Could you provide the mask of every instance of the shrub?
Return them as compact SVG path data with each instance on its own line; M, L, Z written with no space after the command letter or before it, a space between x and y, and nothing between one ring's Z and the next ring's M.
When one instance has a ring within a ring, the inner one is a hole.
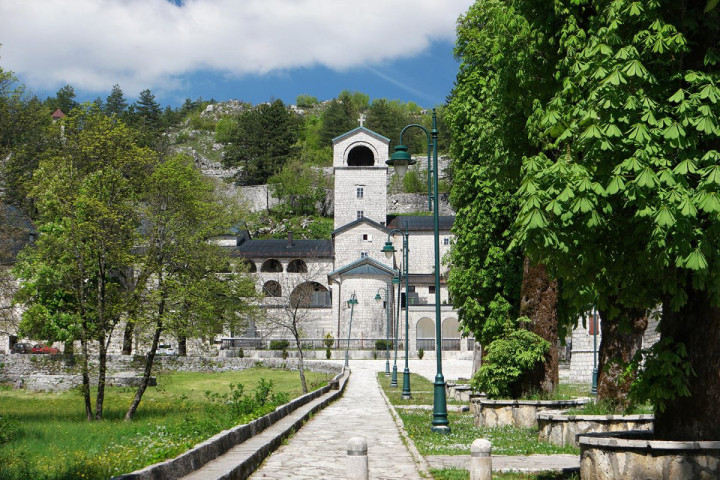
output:
M419 359L423 359L424 355L424 349L420 348L422 349L419 349L418 354Z
M217 123L215 130L215 141L221 143L229 143L233 140L233 136L237 125L233 118L225 117L220 119Z
M269 348L272 350L286 350L289 346L289 341L287 340L272 340L271 339Z
M196 130L215 131L216 122L212 117L204 116L199 113L193 113L189 118L189 125L191 129Z
M392 349L393 347L393 341L391 340L387 341L383 339L380 339L376 340L375 345L376 350L381 350Z
M508 397L512 396L513 388L522 375L531 370L540 362L544 361L544 357L550 348L550 344L539 336L525 329L520 329L512 331L506 331L505 335L492 341L487 348L487 353L482 365L473 379L472 384L473 388L485 392L489 398Z
M0 415L0 446L7 444L14 440L18 435L18 426L17 422L6 417Z
M335 339L334 338L331 333L327 333L324 337L323 343L327 348L331 348L333 345Z

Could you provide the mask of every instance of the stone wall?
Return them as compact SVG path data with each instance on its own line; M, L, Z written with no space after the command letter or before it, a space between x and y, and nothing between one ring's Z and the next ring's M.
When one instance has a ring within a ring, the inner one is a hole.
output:
M0 355L0 382L6 382L39 390L54 390L71 388L81 384L81 369L82 357L78 355L29 355L14 354L10 355ZM157 373L175 371L202 372L217 372L239 370L255 367L260 361L266 367L297 370L297 360L268 358L261 360L250 358L240 358L156 356L153 369ZM129 379L121 385L132 385L132 378L142 376L145 360L144 356L109 355L107 365L107 377L113 381L109 383L120 385L120 378ZM328 362L314 362L306 368L323 373L337 374L341 366ZM97 371L98 358L94 356L89 359L91 371Z
M491 400L479 398L471 401L471 410L474 415L474 424L478 427L494 427L512 425L519 427L532 428L537 426L536 418L538 413L550 410L559 410L579 407L587 403L587 399L538 401L526 400Z
M580 466L580 475L583 480L613 480L617 479L674 480L720 479L720 441L711 441L685 442L652 440L652 434L647 432L620 432L616 433L590 434L581 436L579 441L581 453Z
M537 420L539 431L539 440L561 446L568 445L578 446L577 435L587 433L638 430L649 431L653 429L654 415L647 414L635 415L566 415L550 412L537 414Z

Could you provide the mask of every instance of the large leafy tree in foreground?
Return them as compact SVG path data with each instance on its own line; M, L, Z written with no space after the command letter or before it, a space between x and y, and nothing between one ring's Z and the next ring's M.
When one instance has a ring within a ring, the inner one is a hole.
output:
M22 284L16 299L26 305L21 324L23 334L31 337L71 342L80 339L83 356L82 365L83 393L87 419L103 419L107 349L114 329L126 307L127 298L118 279L123 268L131 264L131 250L134 244L137 220L134 204L146 173L154 160L152 152L137 146L132 132L120 122L115 122L93 107L86 109L77 109L54 127L54 144L45 153L35 174L32 194L37 207L40 236L35 246L24 251L14 271ZM95 343L99 354L98 386L94 412L91 402L88 355L91 343Z
M452 267L448 286L459 310L462 325L485 346L504 337L520 325L554 344L557 338L557 283L548 277L542 264L530 261L521 247L510 246L514 233L513 224L519 208L515 193L519 186L522 157L537 150L529 141L526 121L537 98L549 98L556 85L550 74L555 61L551 39L535 28L538 23L552 28L554 22L552 5L538 4L538 8L526 17L509 8L506 1L489 1L476 3L459 21L456 55L462 61L447 113L447 119L453 134L452 150L454 182L450 200L458 213L454 227L456 241L451 253ZM557 348L550 348L541 371L530 372L514 380L508 388L515 397L538 387L551 391L557 383ZM521 315L530 320L517 322Z
M630 333L640 312L662 303L661 340L647 357L633 388L636 395L656 402L655 434L666 439L714 439L720 437L720 418L715 413L720 392L720 344L717 339L720 326L720 131L718 127L720 18L713 2L636 1L590 1L571 0L554 2L563 26L555 33L561 57L555 75L562 85L548 102L540 102L527 122L541 150L524 160L524 179L520 194L522 206L518 224L522 243L537 255L544 256L574 293L572 301L580 301L583 290L593 289L604 316L603 336L609 334L605 326ZM512 2L525 11L532 2Z
M216 233L228 231L233 224L233 209L222 203L215 195L212 183L196 169L191 158L180 156L171 156L156 166L148 178L140 199L140 215L144 229L141 244L133 260L136 278L134 297L137 302L128 321L141 323L151 334L150 347L145 356L145 367L142 381L126 414L126 420L132 419L148 386L160 337L167 332L180 338L195 337L210 337L222 331L223 327L236 328L251 309L249 300L255 297L255 287L251 278L235 271L230 275L218 273L228 270L228 253L208 240Z

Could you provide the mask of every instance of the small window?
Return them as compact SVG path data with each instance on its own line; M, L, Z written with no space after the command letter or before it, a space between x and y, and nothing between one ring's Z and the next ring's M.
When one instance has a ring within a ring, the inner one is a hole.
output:
M362 240L365 241L372 241L372 235L370 234L362 234Z
M408 291L411 292L415 292L416 290L415 291L415 286L411 285L409 286L408 287Z
M436 290L435 286L429 286L428 289L428 293L431 294L435 294Z
M364 218L364 211L359 210L358 212L357 210L357 219L361 219Z
M443 245L449 245L450 241L449 238L444 238L443 241Z
M368 256L368 252L361 252L360 255L361 258L367 258Z
M357 198L359 199L363 199L364 197L364 188L362 187L357 187Z

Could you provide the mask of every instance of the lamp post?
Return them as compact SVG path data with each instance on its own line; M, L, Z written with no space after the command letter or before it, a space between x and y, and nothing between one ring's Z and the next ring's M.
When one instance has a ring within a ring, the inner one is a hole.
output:
M354 305L358 304L355 292L354 291L350 298L347 302L347 304L350 309L350 315L348 335L348 340L346 348L345 361L345 368L349 367L349 350L351 334L352 322L353 317Z
M394 338L394 359L392 373L391 378L390 387L398 387L397 376L397 362L398 348L400 313L400 293L401 285L400 272L398 272L398 275L393 277L392 282L393 285L397 285L398 294L397 295L397 313L395 317L396 319L393 325L395 335Z
M408 315L409 309L409 299L408 295L409 289L409 270L408 266L409 258L409 254L408 241L409 233L406 226L405 232L399 229L393 229L388 234L388 239L381 251L385 254L387 258L391 258L396 251L390 239L396 233L403 235L403 267L406 286L405 331L405 366L403 374L403 382L402 399L412 399L410 383L410 374L408 361L409 359L409 319Z
M592 381L591 394L595 396L597 395L597 382L598 378L597 359L597 330L598 326L596 309L595 311L594 307L591 313L591 318L593 330L593 362Z
M450 429L447 414L445 382L442 372L442 346L440 290L439 215L438 173L437 142L438 135L436 113L433 108L432 121L432 128L430 132L420 124L412 124L405 127L401 131L399 144L395 146L395 151L386 163L395 168L396 173L402 176L409 166L415 163L408 152L408 148L403 143L402 137L406 130L413 127L419 128L426 134L428 141L428 175L432 175L432 188L428 188L433 197L429 207L433 210L434 223L435 297L435 315L437 371L434 384L434 396L432 430L441 433L449 433ZM432 165L431 162L431 150L432 152Z
M389 358L389 340L390 318L390 306L388 300L389 299L387 286L378 288L375 298L376 301L385 301L386 319L386 356L385 375L390 377ZM384 300L380 295L380 292L384 290L385 294Z

